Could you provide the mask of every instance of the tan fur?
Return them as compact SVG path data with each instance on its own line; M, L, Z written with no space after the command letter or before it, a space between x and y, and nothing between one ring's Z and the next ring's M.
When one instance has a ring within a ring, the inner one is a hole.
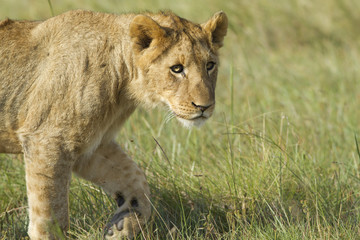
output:
M175 116L187 126L200 125L212 114L215 104L215 90L218 62L218 50L221 46L227 29L227 19L225 13L219 12L203 25L194 24L169 12L156 14L151 13L119 15L82 11L71 11L44 21L14 21L7 19L0 22L0 153L24 153L30 222L28 232L31 239L50 239L54 238L48 230L50 224L56 223L66 232L69 226L68 207L68 192L72 171L102 187L118 201L117 219L110 221L108 238L133 237L150 216L149 188L143 173L113 140L116 132L139 104L152 107L161 104L169 107ZM181 63L185 71L176 74L169 68ZM215 67L208 71L206 65L214 61ZM123 229L117 230L115 225L122 221Z

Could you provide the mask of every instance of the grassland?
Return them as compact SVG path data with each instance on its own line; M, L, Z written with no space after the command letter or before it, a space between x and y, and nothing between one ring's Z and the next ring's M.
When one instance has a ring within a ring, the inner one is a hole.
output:
M205 21L212 13L222 9L227 13L230 21L229 33L222 51L222 61L217 88L217 110L212 119L201 129L184 130L175 120L165 123L165 111L138 109L120 132L118 138L120 144L146 172L152 193L153 218L137 239L360 239L360 14L360 2L353 0L298 0L260 1L231 0L169 1L161 0L105 1L85 0L77 1L53 1L53 10L56 15L68 9L81 8L118 13L131 11L171 9L180 15L198 22ZM0 163L0 239L18 239L26 237L27 209L23 163L20 156L2 155ZM100 239L104 225L116 206L98 187L74 177L71 187L71 237L81 239ZM17 19L40 19L50 17L51 11L46 1L22 1L0 0L0 18L9 17ZM165 153L161 151L154 138L158 141Z

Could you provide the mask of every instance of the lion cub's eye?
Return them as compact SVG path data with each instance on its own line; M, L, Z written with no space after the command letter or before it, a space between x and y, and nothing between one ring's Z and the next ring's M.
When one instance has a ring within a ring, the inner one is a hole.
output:
M175 65L171 67L170 66L171 71L175 73L179 73L183 72L184 68L183 65L179 64Z
M207 71L208 71L212 70L215 66L215 62L208 62L206 65Z

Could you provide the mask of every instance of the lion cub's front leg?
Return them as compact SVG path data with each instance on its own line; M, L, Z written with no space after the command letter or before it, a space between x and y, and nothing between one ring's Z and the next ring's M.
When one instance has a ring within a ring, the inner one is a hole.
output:
M68 229L69 225L68 206L68 193L71 175L72 166L71 161L68 157L62 150L56 139L37 138L35 135L23 140L25 165L26 171L26 181L29 210L29 221L28 234L32 240L57 239L57 237L51 234L51 228L56 225L65 233Z
M149 200L149 187L144 174L140 169L120 148L116 143L112 142L109 144L100 146L90 159L87 159L77 162L74 167L74 171L80 176L95 183L100 186L116 200L118 207L113 217L107 225L105 229L105 237L108 239L118 239L122 237L132 238L138 233L141 227L148 219L151 213L151 208Z

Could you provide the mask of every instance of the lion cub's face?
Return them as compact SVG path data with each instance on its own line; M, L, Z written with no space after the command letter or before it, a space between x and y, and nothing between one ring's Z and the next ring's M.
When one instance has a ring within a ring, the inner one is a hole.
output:
M134 51L137 58L137 65L141 69L139 79L139 90L143 91L139 97L143 102L150 103L163 103L167 105L175 116L186 126L200 126L212 115L215 105L215 89L219 62L217 51L222 45L223 38L226 34L227 26L227 19L225 14L221 12L216 14L207 22L201 25L197 25L173 15L152 16L155 20L147 16L142 15L136 16L130 27L130 34L132 38Z

